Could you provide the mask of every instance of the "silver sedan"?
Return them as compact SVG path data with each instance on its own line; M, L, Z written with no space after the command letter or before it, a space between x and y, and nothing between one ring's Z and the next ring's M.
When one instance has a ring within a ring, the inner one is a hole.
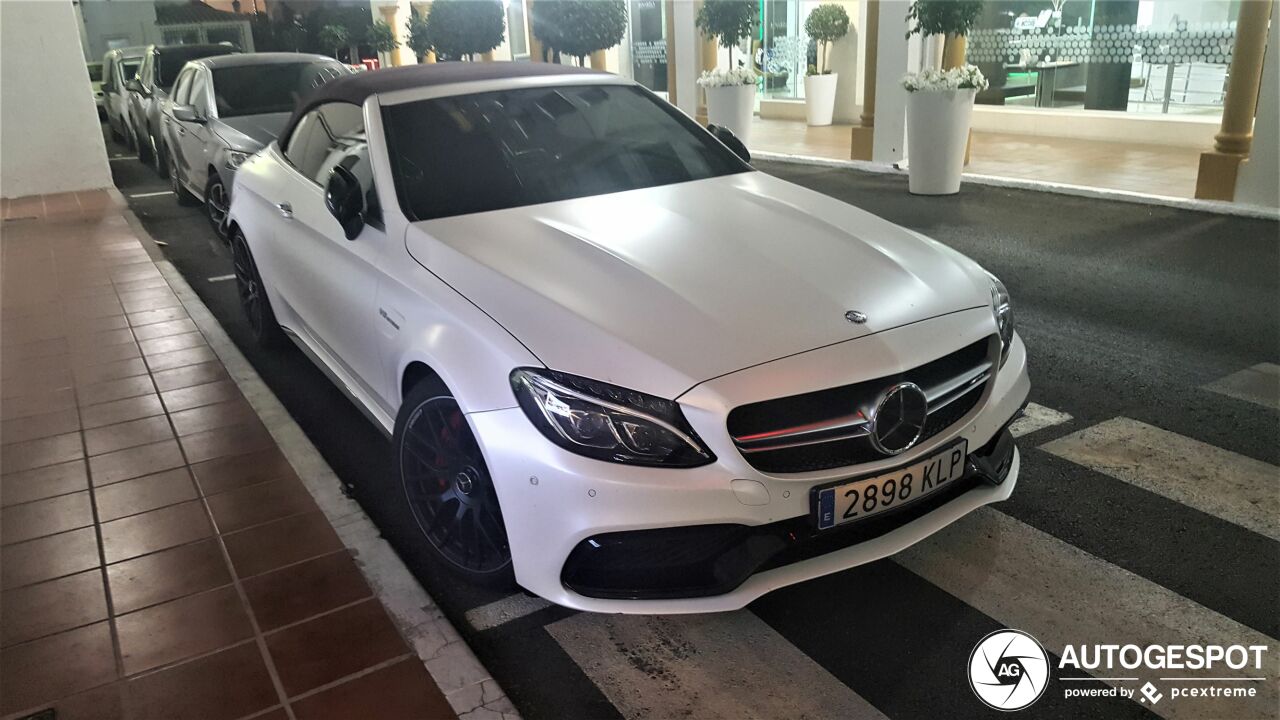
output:
M225 237L225 223L235 171L246 159L276 138L299 100L315 88L336 77L354 72L353 68L321 55L290 53L252 53L206 58L186 63L174 85L172 100L162 111L162 134L172 187L180 204L203 202L215 230Z

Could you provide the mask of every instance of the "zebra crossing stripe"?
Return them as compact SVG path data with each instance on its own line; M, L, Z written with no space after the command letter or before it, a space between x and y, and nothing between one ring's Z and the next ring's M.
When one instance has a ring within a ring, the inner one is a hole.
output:
M1262 363L1231 374L1202 387L1207 390L1238 399L1254 403L1271 409L1280 410L1280 365L1272 363Z
M1127 418L1116 418L1041 445L1040 449L1155 493L1276 540L1280 540L1280 496L1276 484L1280 469L1275 466Z
M607 615L582 612L546 626L547 630L623 716L630 719L692 717L702 720L741 720L745 718L837 718L853 720L885 720L885 716L753 614L746 610L729 613L668 616Z
M1016 438L1046 428L1065 423L1073 419L1071 415L1034 403L1028 403L1023 412L1023 416L1013 423L1010 427L1010 431Z
M1241 679L1261 674L1272 681L1258 684L1255 698L1186 698L1147 706L1156 714L1171 719L1215 717L1246 718L1273 718L1279 700L1275 679L1280 672L1280 643L1264 634L993 509L982 507L945 529L895 556L897 563L1006 626L1030 632L1050 651L1060 655L1066 646L1115 644L1154 645L1268 645L1263 672L1214 668L1212 672L1186 674ZM1138 681L1109 681L1113 685L1135 689L1170 672L1142 669L1096 670L1097 676L1138 675Z

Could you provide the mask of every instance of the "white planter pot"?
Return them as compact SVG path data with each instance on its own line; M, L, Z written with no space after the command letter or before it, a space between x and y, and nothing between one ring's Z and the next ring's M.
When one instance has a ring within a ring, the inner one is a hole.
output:
M733 86L709 87L705 88L707 103L708 123L725 127L732 131L744 144L749 146L749 138L754 106L756 85L735 85Z
M909 190L912 194L929 195L947 195L959 192L964 156L970 128L972 112L977 91L972 89L942 91L919 91L907 93Z
M808 126L826 126L832 124L835 100L838 81L838 72L825 75L811 75L805 77L805 93L807 122Z

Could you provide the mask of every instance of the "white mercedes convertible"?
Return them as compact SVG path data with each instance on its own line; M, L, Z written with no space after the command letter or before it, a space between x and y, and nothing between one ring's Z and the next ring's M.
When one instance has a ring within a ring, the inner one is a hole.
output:
M599 612L705 612L740 608L770 590L885 557L937 531L979 506L1010 497L1020 461L1008 427L1026 403L1029 387L1026 358L1003 283L958 252L850 205L753 170L745 147L721 127L705 129L637 84L612 75L548 64L446 63L384 70L334 79L303 101L276 142L243 164L236 176L229 226L240 298L257 340L268 345L290 338L392 439L395 472L361 491L376 501L400 553L439 561L477 583L520 586L558 604Z

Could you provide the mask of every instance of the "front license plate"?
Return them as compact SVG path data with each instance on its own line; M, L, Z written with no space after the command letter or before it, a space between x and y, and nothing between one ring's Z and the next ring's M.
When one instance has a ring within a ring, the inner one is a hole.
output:
M925 497L964 475L968 441L962 441L913 464L875 477L859 479L818 490L815 510L818 529L826 529L867 518Z

